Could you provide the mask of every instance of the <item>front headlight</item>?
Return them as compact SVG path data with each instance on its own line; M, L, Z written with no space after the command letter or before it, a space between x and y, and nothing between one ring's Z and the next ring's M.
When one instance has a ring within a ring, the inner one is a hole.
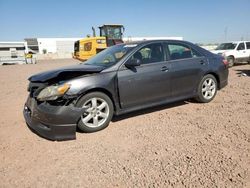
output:
M70 87L70 85L66 83L65 84L54 86L49 86L45 88L41 91L37 97L38 100L40 101L55 100L59 97L64 95L68 90Z

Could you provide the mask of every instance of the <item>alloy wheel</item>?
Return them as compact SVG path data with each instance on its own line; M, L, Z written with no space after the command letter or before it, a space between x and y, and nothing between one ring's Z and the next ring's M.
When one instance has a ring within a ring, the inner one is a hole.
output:
M103 125L106 121L108 119L109 115L110 112L108 103L103 99L94 97L88 100L84 103L82 107L86 109L82 116L81 117L81 121L87 126L93 128L99 127Z
M212 98L215 94L216 90L216 85L215 81L211 78L206 78L208 79L205 79L202 85L202 94L204 98L208 100Z

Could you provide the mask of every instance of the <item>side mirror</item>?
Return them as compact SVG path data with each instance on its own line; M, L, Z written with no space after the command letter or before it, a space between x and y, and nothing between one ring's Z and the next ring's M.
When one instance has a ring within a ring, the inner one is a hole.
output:
M142 62L140 61L142 60L138 59L134 58L136 59L131 59L126 62L125 65L125 66L129 68L130 67L140 66Z

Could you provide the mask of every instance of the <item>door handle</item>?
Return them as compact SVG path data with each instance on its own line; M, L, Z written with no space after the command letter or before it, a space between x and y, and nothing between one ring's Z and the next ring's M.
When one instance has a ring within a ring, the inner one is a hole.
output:
M163 66L161 69L161 71L168 72L168 70L169 70L167 66Z

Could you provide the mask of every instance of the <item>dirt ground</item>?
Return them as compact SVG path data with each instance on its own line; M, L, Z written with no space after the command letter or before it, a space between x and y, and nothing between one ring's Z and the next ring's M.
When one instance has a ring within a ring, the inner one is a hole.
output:
M49 141L39 137L27 128L22 114L23 106L27 96L27 78L34 73L63 66L78 63L73 60L42 61L35 65L16 65L0 67L0 157L0 187L172 187L250 187L250 81L250 65L244 65L236 66L230 69L229 86L218 92L216 97L210 104L201 104L188 101L183 101L176 103L125 115L114 119L108 128L100 132L89 134L77 133L77 139L72 141L56 142ZM247 75L241 76L242 71Z

